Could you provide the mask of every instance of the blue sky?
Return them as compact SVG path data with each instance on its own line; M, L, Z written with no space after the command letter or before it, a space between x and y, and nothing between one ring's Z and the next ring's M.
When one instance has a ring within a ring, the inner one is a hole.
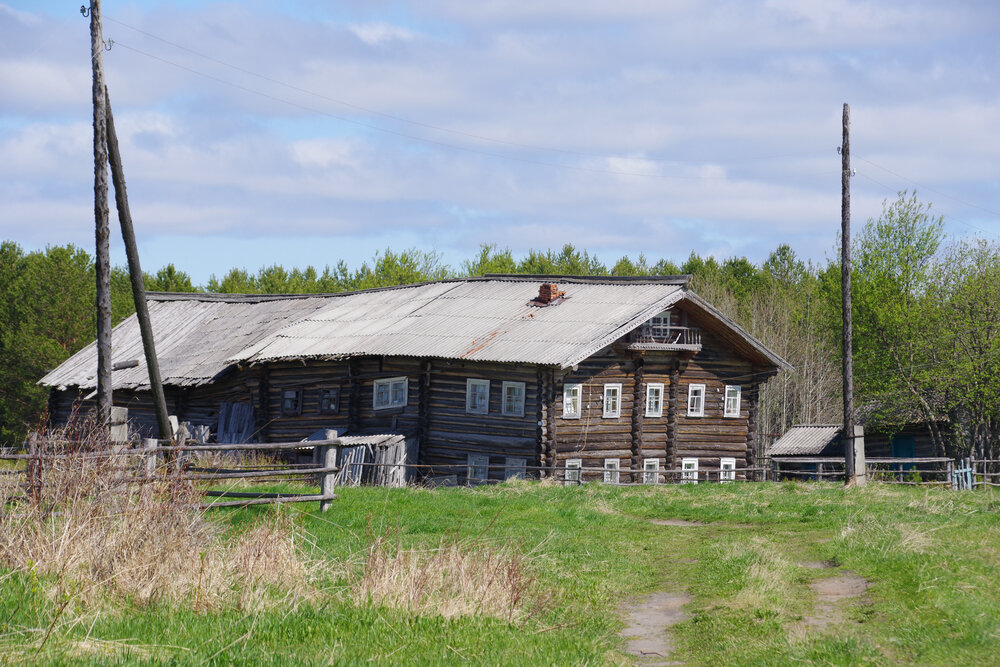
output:
M822 261L834 248L840 220L840 116L844 101L852 107L852 217L857 228L901 189L913 189L946 218L948 234L1000 240L1000 45L1000 8L993 2L876 2L775 0L759 2L553 0L549 2L426 0L419 2L135 2L103 0L104 36L115 43L104 57L144 268L152 271L171 261L200 283L233 267L358 265L386 246L437 251L454 267L485 242L509 247L518 255L571 242L611 263L624 254L683 261L690 253L761 260L780 243L789 243L801 257ZM0 1L0 236L30 249L71 242L93 251L89 29L77 2ZM113 261L124 262L118 230L113 235Z

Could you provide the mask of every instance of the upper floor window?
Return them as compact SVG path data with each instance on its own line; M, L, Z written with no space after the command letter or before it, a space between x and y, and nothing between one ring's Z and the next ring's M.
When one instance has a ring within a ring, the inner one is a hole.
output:
M318 412L322 414L337 414L339 410L339 387L335 388L319 388Z
M483 379L467 379L466 412L474 414L487 414L489 407L489 397L490 381Z
M564 384L563 409L563 418L580 418L582 413L582 384Z
M645 417L662 417L664 384L660 383L647 383Z
M687 412L687 416L692 417L700 417L704 416L705 391L705 384L689 384Z
M504 381L502 387L503 400L502 407L502 414L510 416L524 416L525 394L525 383L521 382Z
M737 385L726 385L725 392L724 417L739 417L741 404L741 386Z
M299 388L287 388L282 390L281 397L281 414L284 416L296 416L301 414L302 404L302 390Z
M602 417L609 418L617 418L620 416L621 402L621 395L622 385L618 383L604 385L604 401Z
M377 410L382 409L398 407L405 407L407 403L408 377L399 377L380 379L374 380L373 399L373 408Z

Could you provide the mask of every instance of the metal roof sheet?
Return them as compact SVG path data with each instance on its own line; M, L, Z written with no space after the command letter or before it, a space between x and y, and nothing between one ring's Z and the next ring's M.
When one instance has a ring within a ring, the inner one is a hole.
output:
M842 454L842 449L840 445L841 425L795 425L770 446L766 454L770 456L805 455L820 456Z
M685 297L700 309L711 308L687 290L684 278L611 278L488 276L327 295L279 295L149 294L149 307L164 384L184 386L207 384L234 363L250 364L289 359L365 356L407 356L550 365L568 367L578 363ZM113 389L147 389L148 379L137 322L134 315L114 329L112 344L113 362L139 359L139 366L112 372ZM96 347L93 343L41 379L42 385L95 387ZM787 367L786 363L713 308L709 313L745 352L764 362ZM543 282L557 282L566 294L559 302L542 308L531 304Z

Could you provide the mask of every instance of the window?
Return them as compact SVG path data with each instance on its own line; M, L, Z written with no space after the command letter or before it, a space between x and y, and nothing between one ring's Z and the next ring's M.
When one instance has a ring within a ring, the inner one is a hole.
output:
M468 479L469 483L485 482L488 478L489 466L489 456L478 454L468 454Z
M669 334L671 319L671 311L667 310L652 318L648 321L647 328L651 336L657 339L665 339Z
M490 381L482 379L467 379L466 412L474 414L487 414L489 409L489 395Z
M581 475L582 459L567 459L565 463L565 473L564 478L566 482L581 483Z
M722 457L720 460L720 471L719 478L720 482L735 481L736 458L732 457Z
M520 479L524 479L526 476L526 458L520 457L506 457L504 473L504 480L513 478Z
M700 417L704 416L705 384L691 384L689 387L687 412L687 416L692 417Z
M563 409L563 418L581 418L581 411L582 384L564 384Z
M643 462L643 484L657 484L659 480L659 459L653 458L646 458Z
M616 458L614 459L609 458L604 460L604 483L613 484L619 484L619 470L620 460Z
M302 393L300 388L288 388L282 390L281 397L281 412L282 416L296 416L301 414L301 401Z
M373 409L383 409L401 407L405 407L407 403L407 399L408 377L400 377L381 379L375 380L373 394Z
M682 483L698 483L698 458L682 458L682 470L681 477Z
M502 405L502 414L509 416L524 416L525 392L525 383L521 382L514 382L504 381L502 387L503 402Z
M318 412L322 414L337 414L339 410L339 387L337 388L321 388L319 391Z
M621 392L622 386L619 382L615 384L604 384L604 404L602 417L607 418L617 418L620 416L621 400Z
M662 417L664 384L660 383L647 383L645 417Z
M741 393L741 386L737 385L726 385L725 392L724 417L740 417Z

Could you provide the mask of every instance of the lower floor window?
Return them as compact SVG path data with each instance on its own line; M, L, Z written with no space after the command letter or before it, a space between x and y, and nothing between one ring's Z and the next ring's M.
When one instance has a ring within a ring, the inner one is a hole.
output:
M646 458L643 463L643 484L657 484L659 480L659 459L653 458Z
M579 483L581 480L581 475L582 459L567 459L565 465L565 474L564 478L566 482L572 482Z
M735 480L736 459L733 457L722 457L720 460L720 473L719 478L720 482L731 481Z
M489 465L489 456L476 454L468 454L468 478L470 482L483 482L488 479Z
M682 483L698 483L698 458L682 458L682 468L681 477Z
M609 458L604 460L604 483L613 484L619 484L619 472L620 460L616 458L614 459Z
M506 457L504 473L504 479L510 479L515 478L520 479L524 479L526 475L526 458L520 457Z

